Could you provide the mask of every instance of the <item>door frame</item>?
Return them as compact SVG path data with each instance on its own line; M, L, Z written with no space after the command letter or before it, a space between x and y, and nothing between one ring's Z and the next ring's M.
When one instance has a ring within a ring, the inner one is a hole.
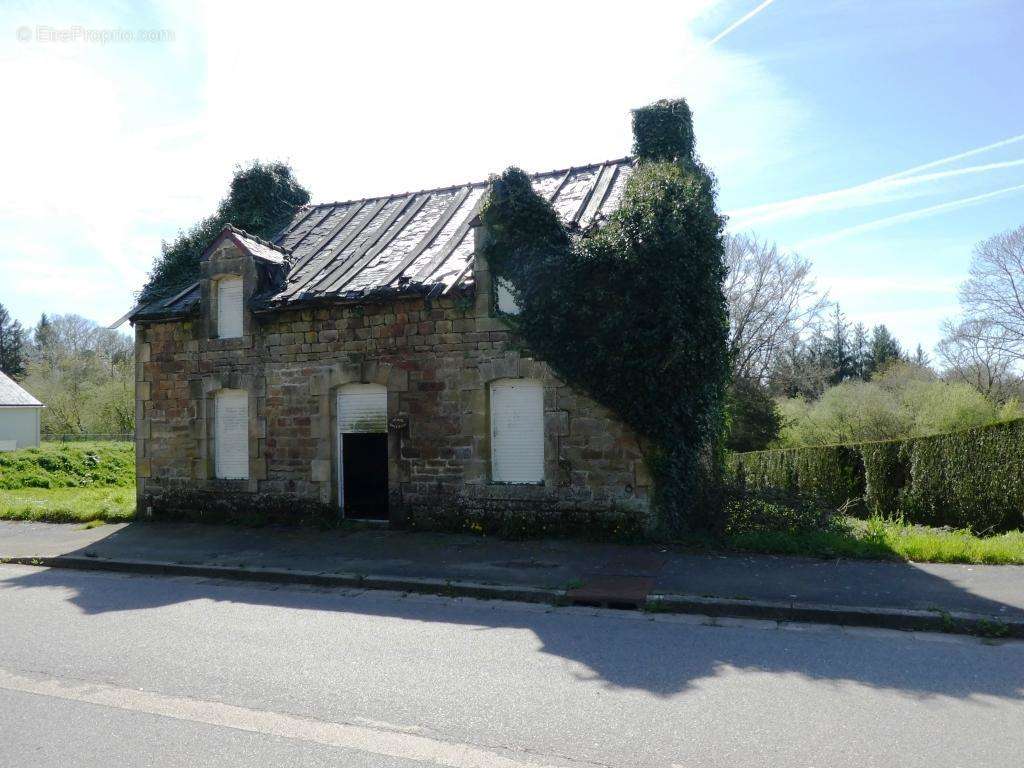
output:
M343 435L348 434L383 434L388 437L387 420L387 398L388 392L386 386L382 385L353 382L336 388L334 400L335 422L334 427L337 460L335 469L337 476L337 488L338 512L341 519L370 519L366 518L348 518L346 514L344 488L344 444ZM346 389L371 388L377 392L383 392L385 399L385 419L379 428L356 431L342 432L342 423L341 400ZM386 438L385 475L390 480L390 439Z

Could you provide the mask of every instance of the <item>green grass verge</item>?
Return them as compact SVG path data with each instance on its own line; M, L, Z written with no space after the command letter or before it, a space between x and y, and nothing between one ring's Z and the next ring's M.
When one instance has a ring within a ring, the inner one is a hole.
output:
M953 530L915 525L875 517L868 520L846 518L834 531L798 532L770 532L736 534L726 537L723 542L726 548L740 551L833 558L882 559L929 562L1024 565L1024 531L1013 531L991 536L978 536L967 530Z
M135 488L111 487L93 488L72 488L0 490L0 519L60 523L86 522L93 521L118 522L133 520L135 513Z
M0 453L0 491L32 488L49 489L88 487L134 487L135 477L134 444L129 442L84 442L80 443L43 443L40 447Z

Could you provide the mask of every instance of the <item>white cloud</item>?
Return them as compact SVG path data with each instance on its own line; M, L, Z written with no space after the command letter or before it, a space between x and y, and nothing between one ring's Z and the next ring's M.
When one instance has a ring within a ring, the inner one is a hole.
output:
M25 322L42 312L75 311L105 322L124 313L161 243L209 212L222 196L234 165L257 157L289 160L316 199L340 199L462 182L517 164L536 171L619 156L630 151L629 109L659 98L686 96L694 110L700 150L724 184L756 174L789 154L804 110L763 67L749 58L709 46L693 29L702 14L735 17L735 6L707 1L682 3L554 3L535 0L512 6L449 3L327 4L296 0L287 7L233 0L206 4L159 1L145 24L172 30L174 42L157 44L28 44L0 38L7 102L18 106L18 119L0 122L0 141L9 148L0 200L0 228L5 246L0 263L20 263L30 257L46 267L26 271L15 296L10 285L0 298ZM118 13L59 2L48 9L46 23L111 28L136 26L131 6L117 6ZM1 28L41 22L33 7L0 9ZM639 34L637 16L655 20Z

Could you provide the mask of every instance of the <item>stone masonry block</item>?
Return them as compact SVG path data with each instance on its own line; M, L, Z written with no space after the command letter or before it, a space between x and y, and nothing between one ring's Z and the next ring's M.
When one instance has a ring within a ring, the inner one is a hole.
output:
M318 459L314 459L311 463L311 482L321 482L325 483L330 481L331 471L331 464L330 460Z

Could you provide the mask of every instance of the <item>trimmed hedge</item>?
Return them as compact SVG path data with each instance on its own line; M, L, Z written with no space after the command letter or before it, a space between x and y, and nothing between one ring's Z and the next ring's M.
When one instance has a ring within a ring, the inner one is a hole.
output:
M908 522L985 531L1018 528L1024 524L1024 419L959 432L901 440L838 446L822 446L732 454L728 460L729 471L737 482L754 490L784 491L838 506L848 501L859 503L865 511L887 517L901 516Z

